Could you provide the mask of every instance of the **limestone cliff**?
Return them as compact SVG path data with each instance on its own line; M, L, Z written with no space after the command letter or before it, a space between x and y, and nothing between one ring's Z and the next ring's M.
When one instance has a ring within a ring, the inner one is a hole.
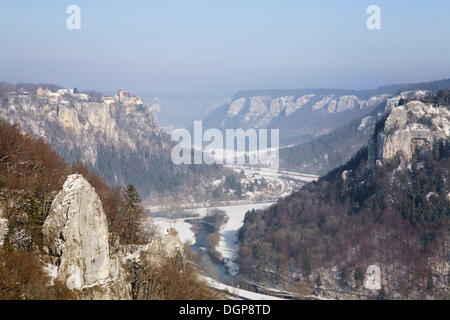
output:
M389 112L384 122L384 127L380 128L375 134L369 145L369 163L373 165L377 160L380 165L384 160L389 160L398 155L400 158L402 166L408 166L415 150L419 149L424 152L431 150L434 141L447 139L450 135L450 109L446 106L436 106L418 101L411 101L404 105L393 107Z
M450 90L450 79L413 84L401 84L381 87L369 90L319 89L283 89L261 90L249 90L238 92L220 107L216 108L203 119L203 127L223 129L232 128L264 128L280 130L280 145L287 146L312 141L319 136L328 134L356 120L360 120L369 115L379 107L384 106L390 107L397 106L399 100L408 98L412 96L419 97L441 89Z
M12 124L18 123L23 131L45 139L61 156L69 161L80 160L89 165L114 184L124 184L132 181L142 192L147 190L148 186L141 186L142 177L151 180L148 176L151 172L141 172L149 168L152 155L160 155L165 149L165 142L168 138L161 133L150 105L143 103L140 98L120 90L115 97L92 95L84 93L78 93L71 89L61 89L53 91L44 87L39 87L34 91L18 87L7 92L0 93L0 117ZM132 163L136 168L130 170L124 163Z
M373 108L386 102L393 95L382 92L363 92L348 90L318 89L303 89L301 90L257 90L240 92L221 107L216 109L204 119L204 126L221 129L232 128L269 128L280 129L281 144L289 144L308 140L312 137L327 133L354 119L367 115Z

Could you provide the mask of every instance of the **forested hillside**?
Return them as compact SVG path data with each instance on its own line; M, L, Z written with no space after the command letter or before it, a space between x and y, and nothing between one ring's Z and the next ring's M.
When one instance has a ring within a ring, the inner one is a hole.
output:
M239 234L241 243L239 255L242 275L253 279L283 286L300 281L312 290L323 295L343 294L368 296L411 297L448 297L449 268L450 168L450 140L440 139L416 147L408 164L403 166L400 154L388 160L376 160L369 154L373 148L363 148L348 162L315 182L311 183L264 211L253 211L246 214L244 225ZM363 288L364 273L367 267L374 264L381 268L383 289L377 293ZM419 119L409 116L412 128L416 128L418 123L431 129L431 120L441 124L449 121L448 115L440 119L436 115ZM386 117L376 124L373 142L377 144L376 137L385 136L385 142L397 133L385 130ZM422 99L426 102L445 103L450 95L448 91ZM448 104L439 110L444 113L449 110Z

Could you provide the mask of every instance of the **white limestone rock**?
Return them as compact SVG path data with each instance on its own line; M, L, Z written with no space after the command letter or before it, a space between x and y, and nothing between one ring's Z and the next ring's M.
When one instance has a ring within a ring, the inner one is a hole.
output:
M286 116L288 116L292 114L296 111L300 109L305 105L316 95L312 94L309 94L311 95L305 95L301 97L298 98L295 102L294 104L293 100L291 103L286 104Z
M381 270L379 266L377 265L370 265L367 269L365 277L364 287L369 290L373 290L373 291L382 289L381 288Z
M359 126L358 127L358 131L362 131L366 129L370 124L374 123L374 118L371 116L365 116L361 121Z
M57 267L56 278L66 284L68 288L80 290L84 288L109 279L111 266L110 262L107 220L100 200L93 187L80 175L76 174L69 176L64 184L63 188L56 196L51 206L49 214L44 223L43 230L45 249L52 256L57 258Z
M328 106L328 109L331 110L335 110L337 101L334 95L329 95L331 96L326 96L316 103L314 105L312 108L313 111L316 111L325 107L326 106Z
M274 117L278 117L284 110L286 117L292 114L296 111L300 109L310 101L315 95L314 93L309 95L305 95L298 98L294 96L285 96L277 98L272 99L270 103L270 114Z
M435 106L417 101L412 101L403 106L399 106L392 109L386 120L384 130L378 134L379 145L377 146L378 156L381 160L387 160L391 159L398 154L400 154L403 166L407 166L411 159L416 148L423 149L430 149L435 141L442 139L447 139L450 135L450 110L442 106Z
M125 263L134 262L140 265L142 262L140 257L145 256L145 263L150 264L157 267L161 265L165 258L177 256L177 254L184 255L183 244L178 236L177 231L170 227L163 236L154 238L151 242L145 245L129 245L121 247L120 260Z
M229 117L233 117L237 115L244 106L246 100L244 99L246 98L239 98L241 99L237 99L232 102L229 107L228 114Z
M337 104L336 112L342 112L348 110L359 108L361 104L361 102L356 96L352 95L347 95L339 98L339 100ZM333 112L336 110L332 110L329 112Z
M343 182L347 182L349 179L351 174L351 170L344 170L341 175L341 177L343 181Z
M118 235L108 233L107 219L100 200L93 187L80 174L74 174L67 177L62 189L56 196L52 203L49 214L43 225L44 251L50 259L44 259L48 262L43 269L50 278L50 285L56 280L65 283L68 288L76 291L78 299L132 299L132 293L131 282L136 268L143 268L145 264L161 265L165 258L179 254L183 255L183 245L174 230L168 230L167 234L160 238L155 238L149 243L145 245L121 245ZM145 261L141 261L141 257L145 257Z

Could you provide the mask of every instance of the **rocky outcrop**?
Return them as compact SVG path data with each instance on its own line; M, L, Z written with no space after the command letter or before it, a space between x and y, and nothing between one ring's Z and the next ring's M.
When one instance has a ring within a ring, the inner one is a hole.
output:
M103 210L101 202L93 187L80 175L70 175L65 182L62 190L58 193L53 202L43 227L45 250L53 258L52 262L58 267L56 278L66 284L69 289L82 289L110 279L111 269L111 263L108 240L109 236L106 216Z
M62 189L53 200L50 211L43 225L44 251L49 255L45 258L49 262L44 269L52 279L62 282L71 290L75 290L81 299L131 299L131 285L127 279L128 275L122 264L120 256L116 255L114 248L110 247L110 235L108 231L107 220L100 200L93 187L79 174L69 175Z
M391 110L384 123L384 128L376 133L374 138L369 145L369 164L374 165L377 160L384 161L392 159L396 156L400 157L402 167L408 165L416 149L425 152L431 150L432 146L435 141L447 139L450 135L450 110L445 106L435 106L417 101L411 101L405 105L394 107Z
M350 178L351 174L351 170L344 170L341 175L341 177L343 181L344 182L348 182L348 181Z
M371 265L367 268L365 276L364 287L369 290L373 290L374 291L379 290L382 288L381 279L382 281L381 272L381 268L377 265Z
M108 232L107 218L103 210L101 202L93 187L79 174L69 175L62 189L56 196L52 203L49 214L44 223L43 230L44 250L46 254L42 259L47 262L43 270L51 277L51 282L59 281L75 292L80 299L133 299L131 282L136 285L136 274L141 274L141 269L160 267L165 258L179 254L184 255L183 246L176 233L172 230L168 230L167 234L160 238L155 237L148 245L120 245L120 239L115 235Z
M119 256L121 261L128 263L131 262L141 264L141 258L145 257L146 264L155 267L161 266L161 265L166 257L173 257L178 254L184 255L183 243L182 243L174 229L169 228L166 233L166 234L159 238L157 237L151 241L151 243L144 245L134 245L120 246L116 252L117 256Z

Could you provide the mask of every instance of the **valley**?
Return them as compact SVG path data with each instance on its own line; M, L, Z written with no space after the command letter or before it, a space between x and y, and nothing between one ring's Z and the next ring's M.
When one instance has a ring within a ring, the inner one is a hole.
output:
M58 152L68 157L71 171L87 177L99 191L110 218L110 227L133 246L119 245L120 251L129 252L116 258L141 264L143 274L148 271L145 262L138 262L142 253L149 252L151 243L156 243L154 250L166 245L179 247L186 245L194 252L193 267L210 287L232 298L286 298L319 299L361 297L373 298L376 291L369 285L361 284L367 276L362 267L381 267L392 274L381 279L389 293L399 298L405 290L400 283L390 287L386 282L399 281L390 260L378 262L384 252L371 237L375 237L366 224L374 219L369 212L382 216L374 198L388 210L384 217L406 232L416 232L409 249L402 252L402 261L410 261L411 257L425 259L429 254L439 261L440 272L430 273L441 295L446 266L438 252L428 250L417 254L416 236L422 241L446 241L441 236L442 229L433 225L434 218L446 223L446 180L439 180L439 174L445 176L446 139L449 133L448 94L444 91L432 92L425 90L399 92L386 96L385 100L343 126L298 145L280 148L281 168L277 169L271 165L278 153L268 148L261 151L272 156L257 165L243 164L173 164L169 154L174 145L166 134L159 129L150 105L145 105L140 98L122 90L112 97L90 92L86 93L54 86L3 84L0 88L0 114L5 119L4 126L17 123L30 135L49 140ZM122 220L113 217L123 210L126 199L119 195L128 181L137 182L138 191L129 183L126 197L139 197L139 191L143 191L142 214L144 233L148 232L161 241L137 245L141 236L136 233L135 218ZM390 187L385 177L389 174L400 179L421 179L425 168L433 178L436 186L419 183L429 189L423 201L423 189L417 188L417 200L411 204L408 193L393 180ZM353 250L349 239L357 239L366 249L349 263L344 265L341 254ZM229 152L223 149L206 150L201 156L218 160ZM1 241L8 242L9 220L1 216ZM387 202L389 188L394 188L400 203L393 205ZM46 270L55 277L59 269L49 264ZM381 221L377 227L387 231L391 226ZM243 153L244 160L261 154L259 149L257 154ZM415 270L417 276L424 278L427 271ZM427 205L417 204L430 198L434 200ZM110 285L99 281L92 287L106 286ZM131 236L124 225L132 223ZM7 177L10 173L9 162L5 162ZM108 191L107 182L118 186ZM355 280L349 279L348 272L354 272ZM416 229L416 224L421 224L426 231ZM124 296L140 294L123 291ZM76 284L76 289L92 286ZM440 81L439 85L448 86L450 82ZM395 243L390 235L384 241ZM195 156L196 149L186 149ZM401 168L411 168L413 175ZM95 177L97 172L106 179ZM439 212L443 207L444 219Z

